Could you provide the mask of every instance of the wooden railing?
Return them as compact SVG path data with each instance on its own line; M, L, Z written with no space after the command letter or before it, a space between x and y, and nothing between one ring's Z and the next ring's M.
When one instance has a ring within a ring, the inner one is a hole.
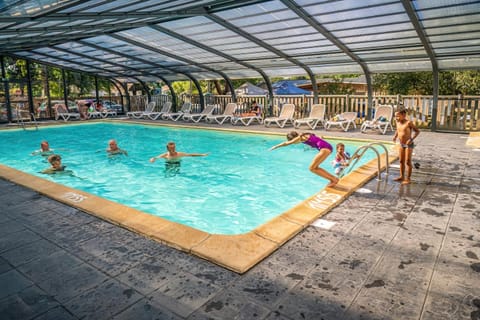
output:
M377 95L372 98L372 111L368 105L368 100L367 96L347 95L321 95L318 103L326 104L326 117L328 118L340 113L348 111L358 113L359 123L370 118L376 106L385 104L394 106L395 110L405 107L408 111L408 117L422 128L431 128L432 124L433 104L433 96L421 95ZM480 131L480 96L439 96L437 106L436 129L450 131ZM296 118L306 117L313 103L313 95L282 95L273 97L270 104L267 96L237 96L237 104L246 109L254 101L262 105L266 116L278 115L283 104L292 103L296 105ZM232 99L230 95L218 95L209 97L211 103L218 104L221 111ZM197 101L197 108L200 108L199 98L194 96L191 101Z

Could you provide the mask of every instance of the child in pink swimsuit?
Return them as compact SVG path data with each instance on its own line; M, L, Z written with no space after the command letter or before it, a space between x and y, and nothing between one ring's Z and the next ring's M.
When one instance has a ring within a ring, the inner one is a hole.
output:
M278 149L276 148L287 146L292 144L303 143L319 151L312 161L309 167L310 171L326 179L331 180L327 187L334 187L338 183L339 179L325 170L320 168L320 164L331 154L332 150L332 146L326 141L312 133L304 133L300 134L295 131L293 131L287 134L287 141L281 143L269 149L271 150Z

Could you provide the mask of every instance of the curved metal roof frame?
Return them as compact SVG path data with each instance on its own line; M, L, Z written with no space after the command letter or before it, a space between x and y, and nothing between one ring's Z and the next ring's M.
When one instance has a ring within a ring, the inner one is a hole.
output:
M94 74L106 78L154 81L160 79L169 85L172 81L224 79L234 93L230 79L255 78L261 76L270 88L269 76L307 76L314 82L317 74L364 73L370 82L370 73L422 71L434 71L480 68L480 2L472 0L344 0L340 1L304 0L239 1L229 0L161 0L139 1L109 0L13 0L0 3L0 54L22 57L47 64Z

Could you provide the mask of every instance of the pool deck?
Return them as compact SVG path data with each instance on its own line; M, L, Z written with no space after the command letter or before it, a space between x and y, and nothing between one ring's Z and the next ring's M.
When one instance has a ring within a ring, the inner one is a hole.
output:
M179 251L90 215L19 185L0 179L0 319L292 319L480 319L480 135L445 134L423 131L419 137L413 160L421 165L413 174L414 184L402 186L392 180L398 173L398 166L392 167L390 177L381 181L373 179L320 219L313 223L244 274L236 273L190 254ZM315 130L318 134L353 138L365 138L391 141L392 135L361 134L353 132ZM292 129L277 129L254 125L246 129L273 132L286 132Z

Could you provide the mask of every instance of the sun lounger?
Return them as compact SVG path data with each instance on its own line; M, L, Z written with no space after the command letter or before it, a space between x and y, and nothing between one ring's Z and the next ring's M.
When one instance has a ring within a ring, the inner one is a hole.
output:
M345 132L347 132L351 124L353 128L357 128L355 122L357 118L357 112L345 112L341 114L336 116L329 120L325 123L325 130L329 129L333 126L338 126L342 128Z
M102 118L107 118L109 116L117 116L117 111L116 111L112 109L106 109L106 108L101 111L102 115Z
M325 105L323 104L315 104L311 106L311 108L310 112L308 116L308 117L295 120L294 123L294 127L299 129L301 125L306 125L312 130L316 128L318 124L325 126Z
M259 111L257 114L253 115L247 115L241 116L243 115L234 116L231 120L232 125L241 124L245 126L249 126L251 124L255 121L257 121L259 125L263 123L262 110L262 106L259 105Z
M385 134L389 127L393 132L393 127L391 123L393 116L393 107L388 105L379 105L376 109L375 115L373 120L367 121L364 122L361 127L361 132L364 133L369 129L375 130L379 130L383 134Z
M145 114L149 114L149 113L153 112L154 109L156 105L156 102L152 101L147 104L144 111L135 111L127 112L127 117L131 118L138 119L142 118Z
M61 104L57 104L53 107L55 111L55 120L57 120L60 118L61 118L65 121L67 121L71 119L80 119L80 113L69 112L65 106L66 105Z
M147 112L149 113L145 112L143 115L143 117L147 117L152 120L156 120L164 114L170 112L172 105L173 104L169 101L168 101L164 103L161 110L157 112L158 111Z
M183 115L182 118L185 121L192 121L196 123L206 118L207 116L212 115L217 106L215 105L207 105L203 111L199 113L192 113Z
M219 115L209 115L205 118L206 122L211 122L215 121L219 124L223 124L226 120L228 120L232 119L237 108L238 107L236 103L228 103L225 108L223 113Z
M182 106L181 110L177 112L171 112L165 113L161 116L163 120L169 120L178 121L183 115L190 114L192 108L192 104L189 102L185 102Z
M295 105L293 104L284 104L278 117L269 117L264 119L264 123L267 128L270 124L274 123L281 128L283 128L289 121L293 126L294 122L294 118L293 118L295 110Z

